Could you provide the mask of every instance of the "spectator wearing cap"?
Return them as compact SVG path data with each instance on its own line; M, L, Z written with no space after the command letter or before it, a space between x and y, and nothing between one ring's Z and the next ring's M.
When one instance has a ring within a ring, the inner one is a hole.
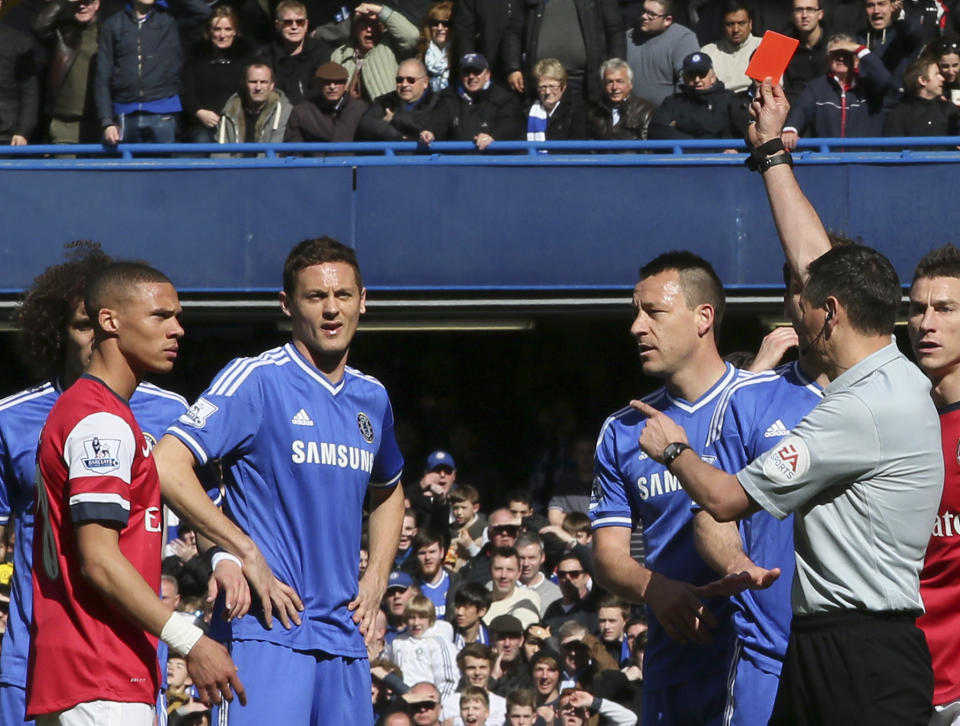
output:
M542 541L535 533L525 532L518 536L515 546L519 556L520 566L519 580L522 585L538 594L540 601L540 616L542 617L549 606L562 597L559 587L548 579L542 569L546 558Z
M500 508L491 513L488 522L486 533L486 541L477 545L479 549L477 553L462 569L460 573L463 582L479 582L485 585L491 581L490 569L493 550L497 548L512 548L519 534L522 522L506 508Z
M452 600L453 607L454 641L457 648L462 648L466 645L475 642L487 645L491 643L489 630L482 620L490 606L492 599L490 592L482 585L478 583L467 583L455 590Z
M289 118L284 140L288 142L353 142L360 119L369 105L364 101L346 95L347 71L343 66L331 61L320 66L316 71L313 86L306 100L294 106Z
M626 52L625 28L617 3L613 0L533 0L522 5L514 21L507 26L503 39L503 59L508 72L508 83L513 90L533 97L536 92L535 64L543 58L557 59L566 71L568 92L572 96L593 101L599 100L602 92L598 74L601 64L610 57L623 57Z
M591 138L602 140L642 140L647 138L648 127L654 110L653 104L633 93L633 69L624 61L616 57L605 62L601 67L604 93L600 101L592 105L588 113L588 127Z
M543 615L543 623L555 632L560 625L570 620L574 620L582 624L591 631L595 631L597 626L596 609L597 597L589 587L590 576L581 559L574 552L564 556L559 562L556 570L562 598L552 603Z
M636 93L656 106L676 91L683 59L701 48L696 35L688 28L674 21L672 0L643 0L643 9L627 39L627 51L625 59L632 69Z
M354 98L362 98L370 102L396 89L396 77L400 61L412 57L420 32L403 14L383 5L364 2L355 7L351 22L351 38L349 42L335 49L331 55L331 60L343 66L348 72L347 93Z
M260 50L260 57L273 68L276 88L282 91L293 105L301 103L309 94L316 69L330 59L332 49L325 41L307 35L308 17L306 6L298 0L282 0L276 5L275 16L276 35L273 42Z
M722 10L723 24L723 36L716 42L705 45L701 50L713 60L714 68L717 77L727 89L735 93L746 90L752 82L745 74L751 57L761 41L760 37L753 35L753 21L752 12L743 0L725 0Z
M385 643L389 645L400 633L404 632L406 625L404 621L404 610L408 601L413 597L418 594L412 578L409 574L400 570L395 570L390 573L381 608L385 611L387 618L387 625L385 637Z
M516 688L529 688L532 684L529 667L523 650L524 638L524 629L519 620L511 615L502 615L493 620L490 625L494 650L497 655L491 675L494 682L490 690L504 697Z
M686 57L683 62L682 84L679 92L664 100L653 116L649 132L649 139L728 139L735 135L731 120L731 107L735 101L735 94L726 88L716 75L711 58L705 53L699 51Z
M518 585L520 569L519 556L516 549L512 547L502 547L494 550L491 559L492 603L483 620L490 628L495 619L502 615L511 615L518 619L522 625L521 631L530 625L540 621L540 599L535 591Z
M409 141L418 139L437 100L437 95L431 91L425 66L418 59L408 59L400 63L397 73L395 90L381 96L376 99L361 119L358 129L358 139L378 141Z
M435 140L472 141L478 150L483 151L496 140L518 140L522 138L525 130L524 118L518 97L510 91L493 82L488 61L484 56L474 53L463 56L460 62L459 82L443 91L426 129L420 135L421 142L428 145Z
M943 99L944 81L936 56L923 56L908 67L904 78L905 92L903 99L886 113L883 131L885 136L940 136L957 135L958 109L953 103Z
M827 44L829 69L827 74L814 79L806 87L789 111L782 136L784 145L791 149L795 148L798 137L872 137L882 135L885 94L895 87L890 74L875 53L853 40L849 35L837 34L830 38Z
M413 509L417 511L419 520L424 527L440 530L448 528L451 517L449 495L451 488L456 482L457 474L456 463L451 453L443 450L437 450L428 455L423 475L419 481L419 486L410 490L408 494ZM432 115L436 111L437 103L431 106L432 111L420 119L424 125L429 125Z
M503 723L506 716L506 700L501 696L489 692L492 685L491 674L495 655L489 646L478 643L473 643L464 647L457 655L457 665L462 676L458 691L443 699L442 719L454 718L459 714L460 696L463 689L470 686L481 688L488 692L490 719L499 726Z

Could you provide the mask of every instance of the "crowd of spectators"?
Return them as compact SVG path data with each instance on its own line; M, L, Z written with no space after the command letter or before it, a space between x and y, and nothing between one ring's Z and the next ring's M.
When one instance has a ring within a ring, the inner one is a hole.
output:
M783 141L789 146L806 137L954 135L958 133L960 17L954 2L907 0L709 0L690 3L670 0L566 0L476 3L471 0L396 0L396 6L363 2L353 8L286 0L274 4L237 0L136 0L124 8L101 6L101 0L48 0L28 33L0 23L0 144L157 142L418 141L425 147L437 140L470 141L481 151L496 140L562 140L725 139L741 137L754 84L744 72L765 30L781 31L800 43L783 79L793 109Z

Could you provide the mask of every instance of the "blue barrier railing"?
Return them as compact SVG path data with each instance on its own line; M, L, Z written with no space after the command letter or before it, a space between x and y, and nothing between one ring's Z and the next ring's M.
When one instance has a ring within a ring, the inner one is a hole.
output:
M112 148L100 144L12 146L0 146L0 168L15 166L19 168L123 168L153 166L170 168L207 167L382 166L386 165L499 166L560 165L616 166L685 165L695 161L699 165L733 165L742 163L747 147L742 139L709 139L701 140L615 141L496 141L482 154L470 142L436 142L428 147L412 142L296 143L268 144L124 144ZM960 137L892 137L888 138L837 138L801 139L794 154L796 163L839 164L849 163L886 164L950 163L960 161Z

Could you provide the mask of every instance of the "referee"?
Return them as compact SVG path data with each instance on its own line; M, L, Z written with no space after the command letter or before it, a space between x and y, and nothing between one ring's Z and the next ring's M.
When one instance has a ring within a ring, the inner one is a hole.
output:
M891 341L902 289L894 269L883 255L859 244L831 249L822 224L794 178L790 156L779 140L788 105L780 87L772 87L768 78L752 110L757 122L751 126L752 166L762 174L787 260L804 287L801 297L800 348L830 380L820 404L774 447L733 476L705 463L688 447L684 430L665 415L641 402L631 404L650 417L639 442L646 454L666 464L693 498L718 521L736 520L762 508L781 520L794 512L796 569L792 589L793 618L782 678L770 724L926 725L930 720L933 680L928 647L914 620L923 611L918 578L942 493L943 463L937 412L929 397L930 383ZM747 587L749 576L731 576Z

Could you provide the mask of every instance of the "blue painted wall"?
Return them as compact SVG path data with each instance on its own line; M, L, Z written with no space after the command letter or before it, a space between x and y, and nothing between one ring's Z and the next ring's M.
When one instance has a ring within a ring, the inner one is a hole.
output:
M98 239L112 255L144 258L168 273L182 290L246 292L277 289L283 259L294 241L326 233L356 247L370 288L452 290L496 287L522 289L630 288L638 266L663 250L686 247L710 259L729 288L779 287L782 260L760 179L737 164L700 163L692 157L664 166L606 166L594 155L579 165L487 165L344 166L229 168L204 165L166 170L133 163L97 170L4 167L0 172L0 290L23 289L45 266L62 258L62 243L75 238ZM796 166L801 183L828 226L859 236L891 257L906 283L919 256L932 247L959 239L960 207L949 194L959 167L955 164L842 164L813 162Z

